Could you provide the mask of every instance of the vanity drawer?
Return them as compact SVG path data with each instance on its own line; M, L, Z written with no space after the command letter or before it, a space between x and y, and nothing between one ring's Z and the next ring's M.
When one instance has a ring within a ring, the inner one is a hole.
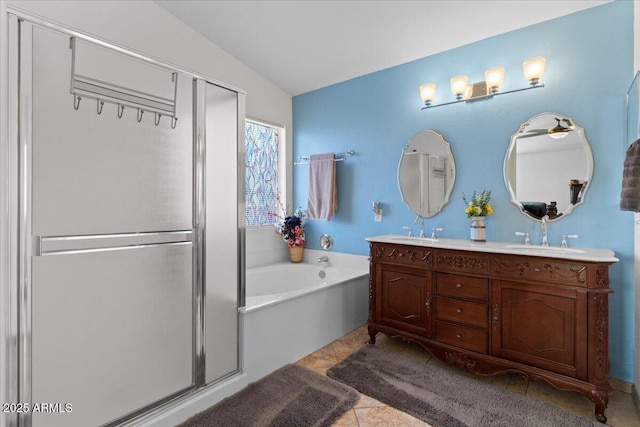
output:
M488 353L488 331L485 329L479 329L457 325L448 322L440 321L436 321L435 335L435 339L441 342L474 351L486 354Z
M437 273L436 278L436 293L437 295L486 301L488 300L489 290L489 283L488 279L443 273Z
M503 277L520 278L524 278L528 280L536 280L566 284L577 286L587 287L588 283L588 268L587 264L576 262L569 262L552 258L499 256L495 255L492 259L492 263L491 268L493 273Z
M436 297L436 318L455 322L462 323L485 328L489 326L489 320L488 305L486 304L465 301L442 297Z

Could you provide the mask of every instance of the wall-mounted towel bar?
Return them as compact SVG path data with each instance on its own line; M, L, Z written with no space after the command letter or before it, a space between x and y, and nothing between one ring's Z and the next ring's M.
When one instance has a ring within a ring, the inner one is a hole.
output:
M334 157L334 161L338 162L339 161L343 161L347 158L352 156L356 153L355 152L354 150L349 150L345 152L340 152L334 153L335 159ZM309 163L310 157L311 156L300 156L296 162L294 162L294 165L304 164Z
M176 110L176 101L178 77L176 72L138 61L101 48L71 36L69 45L72 50L71 81L70 93L74 96L74 108L78 111L81 101L85 98L96 100L96 106L97 114L101 114L105 102L117 105L117 118L122 118L125 107L137 109L137 121L141 123L144 112L154 113L154 124L158 126L162 116L171 117L171 127L175 128L177 123Z

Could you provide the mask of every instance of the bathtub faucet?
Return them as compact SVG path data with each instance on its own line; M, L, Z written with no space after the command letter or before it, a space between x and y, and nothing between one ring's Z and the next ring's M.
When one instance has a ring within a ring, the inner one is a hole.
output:
M318 263L328 262L329 260L328 256L324 255L324 256L319 257L317 260Z

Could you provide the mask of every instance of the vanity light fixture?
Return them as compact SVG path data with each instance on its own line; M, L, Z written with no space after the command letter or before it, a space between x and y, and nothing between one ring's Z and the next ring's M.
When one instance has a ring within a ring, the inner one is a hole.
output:
M544 57L534 57L523 62L523 72L530 85L524 88L512 90L504 92L499 92L500 87L504 81L505 75L505 68L500 66L490 68L485 71L485 80L481 82L468 84L468 76L462 75L456 76L450 79L451 90L456 99L455 101L434 105L432 103L435 97L436 87L435 83L426 83L420 86L420 95L425 105L422 109L424 109L487 98L504 94L518 92L531 89L544 87L544 84L538 84L544 73L546 61Z

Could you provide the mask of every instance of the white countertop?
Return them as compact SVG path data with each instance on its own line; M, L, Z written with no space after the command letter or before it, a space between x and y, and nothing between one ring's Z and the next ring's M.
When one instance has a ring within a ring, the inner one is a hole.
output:
M409 237L401 235L383 235L365 238L367 241L372 242L413 245L417 246L472 251L532 256L547 257L574 260L598 262L615 262L619 261L614 252L608 249L588 248L575 248L545 247L504 242L488 242L480 243L462 239L439 238L434 240L429 238Z

